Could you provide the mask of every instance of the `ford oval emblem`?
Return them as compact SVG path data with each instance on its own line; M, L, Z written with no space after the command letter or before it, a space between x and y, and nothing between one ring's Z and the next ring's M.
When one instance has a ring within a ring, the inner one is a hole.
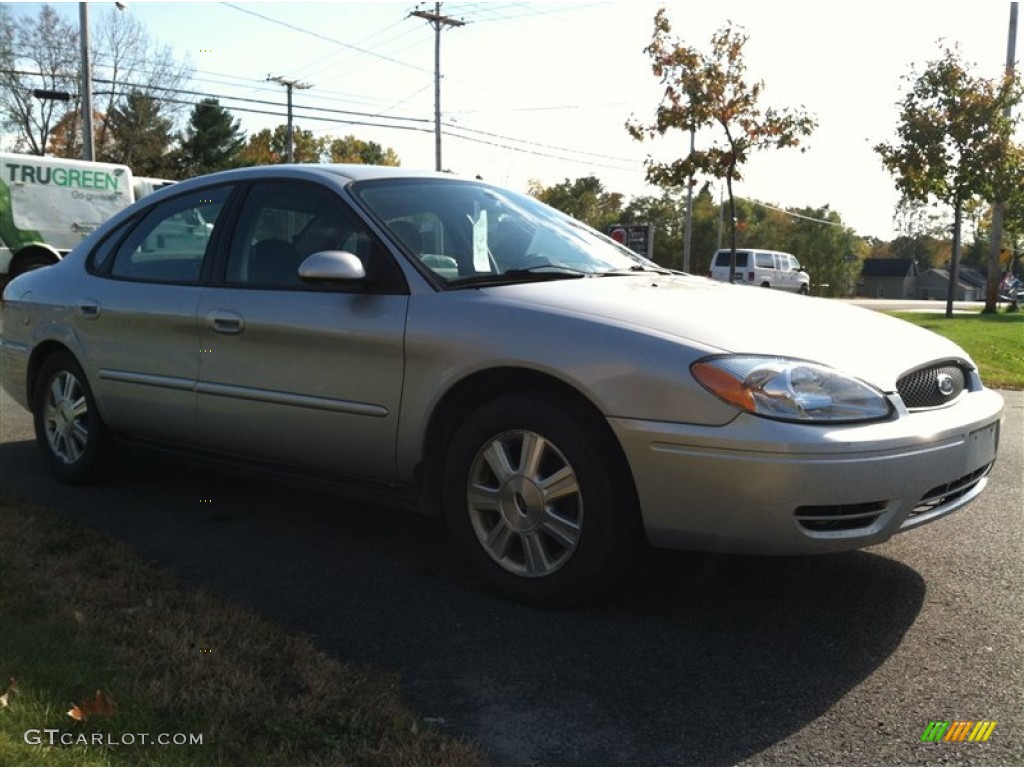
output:
M939 373L936 378L936 381L939 392L945 397L949 397L954 393L955 385L952 376L946 373Z

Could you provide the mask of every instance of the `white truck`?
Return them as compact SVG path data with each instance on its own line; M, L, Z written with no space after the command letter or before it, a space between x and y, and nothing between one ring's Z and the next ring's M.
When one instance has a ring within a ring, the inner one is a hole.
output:
M169 180L134 176L128 166L31 155L0 153L0 283L25 271L55 263L87 235L111 216L157 188L175 183Z

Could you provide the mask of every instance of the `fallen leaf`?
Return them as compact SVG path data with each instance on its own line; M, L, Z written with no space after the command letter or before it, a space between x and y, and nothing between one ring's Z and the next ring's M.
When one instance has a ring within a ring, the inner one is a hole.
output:
M17 687L16 680L12 677L6 690L3 694L0 694L0 708L5 708L9 706L10 699L10 695Z
M92 699L86 699L79 705L73 706L67 713L68 716L77 721L85 721L92 717L98 716L105 717L113 716L116 712L116 707L113 701L98 688L96 694Z

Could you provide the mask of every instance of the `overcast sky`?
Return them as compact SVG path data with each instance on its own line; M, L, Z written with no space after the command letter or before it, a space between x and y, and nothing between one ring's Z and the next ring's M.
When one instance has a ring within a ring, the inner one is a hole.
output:
M676 35L707 51L712 33L730 20L751 35L745 53L749 77L764 80L763 106L804 107L820 122L805 154L794 150L761 152L747 166L736 194L783 206L830 206L861 234L892 238L892 214L898 197L872 146L893 136L903 76L941 54L939 40L959 44L965 59L977 65L977 74L998 77L1005 63L1010 2L685 2L653 3L638 1L573 3L446 2L441 13L467 23L442 32L442 117L466 138L444 137L443 163L452 170L523 190L532 178L546 184L596 174L608 189L629 195L657 193L645 185L643 162L650 152L662 160L688 151L688 137L681 134L654 144L634 142L622 127L631 116L651 120L661 92L643 50L650 40L654 13L665 4ZM314 87L294 93L296 124L319 134L354 135L395 149L406 167L433 169L433 30L426 21L408 15L418 7L432 11L434 3L129 3L126 12L138 16L152 35L191 59L197 70L191 89L219 96L249 133L284 122L283 117L242 112L242 107L284 114L285 89L265 80L271 74L306 82ZM400 129L315 120L309 116L404 126ZM63 3L59 10L77 23L79 3ZM110 3L89 3L93 19L108 11ZM15 11L37 13L39 3L24 3ZM366 113L362 115L310 111L310 107ZM270 104L237 101L227 97L267 100Z

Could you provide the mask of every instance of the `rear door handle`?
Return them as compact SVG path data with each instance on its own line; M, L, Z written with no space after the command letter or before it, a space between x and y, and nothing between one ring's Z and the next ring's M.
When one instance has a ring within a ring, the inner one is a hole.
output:
M216 332L226 334L237 334L242 332L244 325L242 316L236 313L225 310L212 310L206 316L207 324Z

